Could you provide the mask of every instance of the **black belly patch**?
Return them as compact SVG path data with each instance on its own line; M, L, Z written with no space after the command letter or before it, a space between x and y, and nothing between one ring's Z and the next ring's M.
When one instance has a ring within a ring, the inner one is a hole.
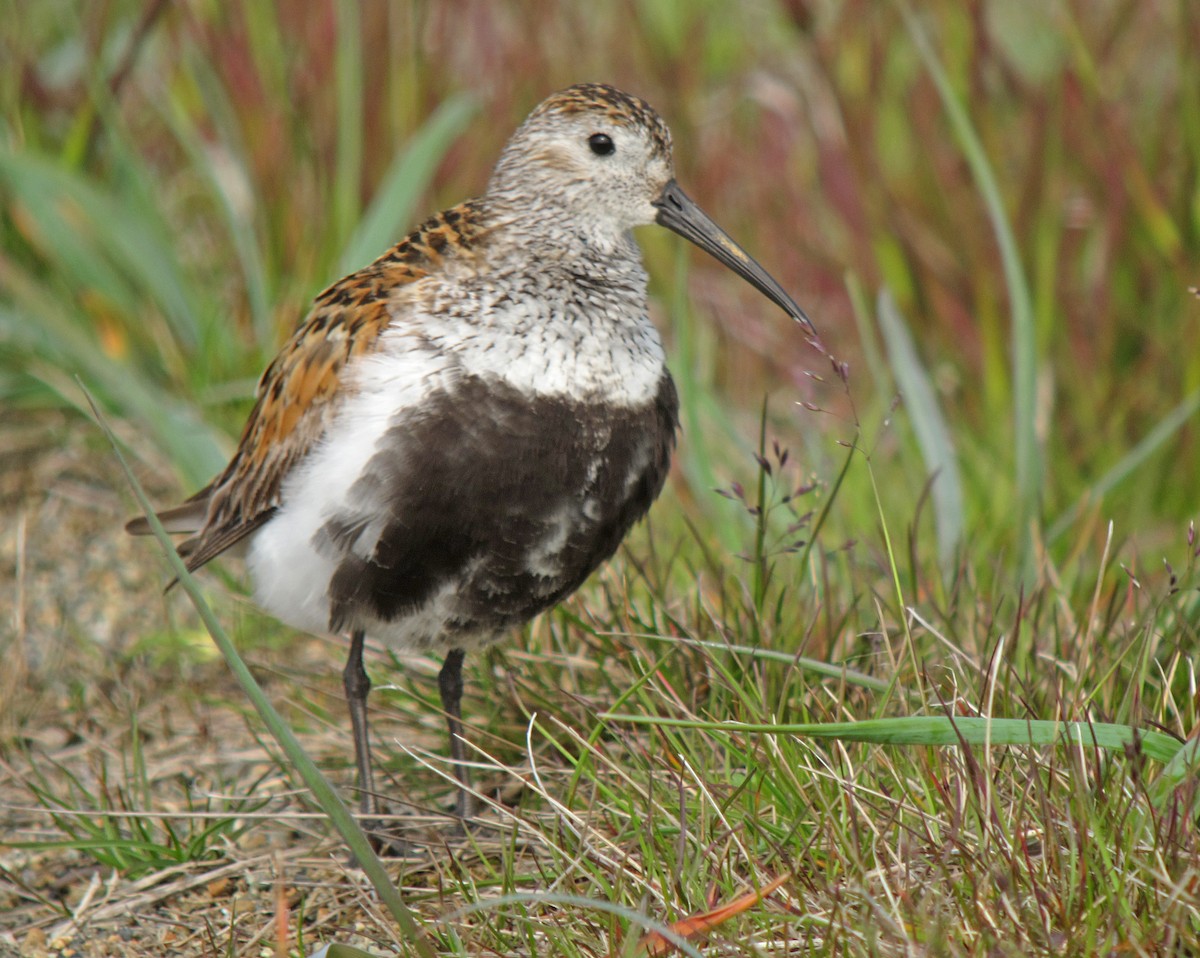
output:
M528 396L508 386L471 377L461 380L452 393L439 393L390 428L347 498L353 508L331 518L317 534L315 546L338 563L329 590L332 629L336 631L370 619L393 621L414 613L444 588L453 590L454 619L444 635L426 637L428 642L452 641L454 633L500 632L563 600L615 551L631 526L645 514L665 482L677 424L677 396L665 372L655 400L635 409Z

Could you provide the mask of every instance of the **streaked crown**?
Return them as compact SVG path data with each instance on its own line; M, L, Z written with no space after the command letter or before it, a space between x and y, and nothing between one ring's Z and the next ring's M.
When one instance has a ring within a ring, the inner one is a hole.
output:
M609 123L623 125L648 133L658 154L666 161L671 162L672 146L670 131L660 116L647 102L636 96L619 90L609 85L596 83L581 83L549 96L531 114L529 120L548 114L597 118Z

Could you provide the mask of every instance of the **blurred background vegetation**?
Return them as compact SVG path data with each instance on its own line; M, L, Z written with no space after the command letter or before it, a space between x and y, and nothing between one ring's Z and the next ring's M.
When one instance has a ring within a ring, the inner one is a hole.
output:
M194 489L222 464L249 404L255 379L322 285L370 260L427 213L480 191L505 137L545 93L585 78L609 81L650 99L674 129L680 180L808 309L835 357L850 364L848 391L781 313L661 230L642 231L659 313L688 402L680 492L720 526L731 508L710 493L755 440L762 396L772 394L772 427L822 479L837 473L844 443L857 442L888 470L878 492L885 511L911 523L931 471L941 566L953 566L960 541L1022 554L1046 541L1061 557L1101 534L1095 520L1117 518L1117 535L1174 536L1193 511L1200 454L1192 422L1200 386L1200 352L1190 347L1200 306L1187 289L1200 278L1200 14L1192 3L979 2L875 3L630 0L609 4L522 2L375 3L50 0L18 6L0 25L0 401L13 414L82 404L76 375L143 443L170 456L182 490ZM852 539L877 510L864 471L851 469L833 526ZM876 294L886 288L896 307L878 318ZM1005 229L1015 256L1003 261Z

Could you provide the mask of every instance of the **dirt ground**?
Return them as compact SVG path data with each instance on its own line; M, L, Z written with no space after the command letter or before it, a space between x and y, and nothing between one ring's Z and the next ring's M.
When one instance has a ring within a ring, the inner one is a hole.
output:
M0 421L0 814L0 955L53 956L274 954L284 940L293 953L319 939L340 941L379 951L388 927L372 892L305 795L272 758L275 751L181 596L162 596L165 571L153 544L124 536L120 526L132 507L118 466L99 432L73 416L7 414ZM269 695L287 708L313 757L346 795L352 783L352 750L340 687L341 650L325 638L286 636L285 641L254 648L250 658ZM413 899L439 911L441 892L471 860L470 850L446 854L444 821L410 825L430 837L430 849L391 869ZM408 744L440 749L441 719L435 713L413 717ZM179 492L153 464L146 471L152 494L164 501ZM171 862L162 857L173 842L200 860ZM226 616L253 615L237 597L229 597Z

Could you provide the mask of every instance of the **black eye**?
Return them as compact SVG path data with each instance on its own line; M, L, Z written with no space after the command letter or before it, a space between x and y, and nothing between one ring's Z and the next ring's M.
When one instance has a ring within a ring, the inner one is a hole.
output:
M615 153L615 145L611 137L606 134L600 133L595 133L588 137L588 144L593 153L599 156L607 156Z

